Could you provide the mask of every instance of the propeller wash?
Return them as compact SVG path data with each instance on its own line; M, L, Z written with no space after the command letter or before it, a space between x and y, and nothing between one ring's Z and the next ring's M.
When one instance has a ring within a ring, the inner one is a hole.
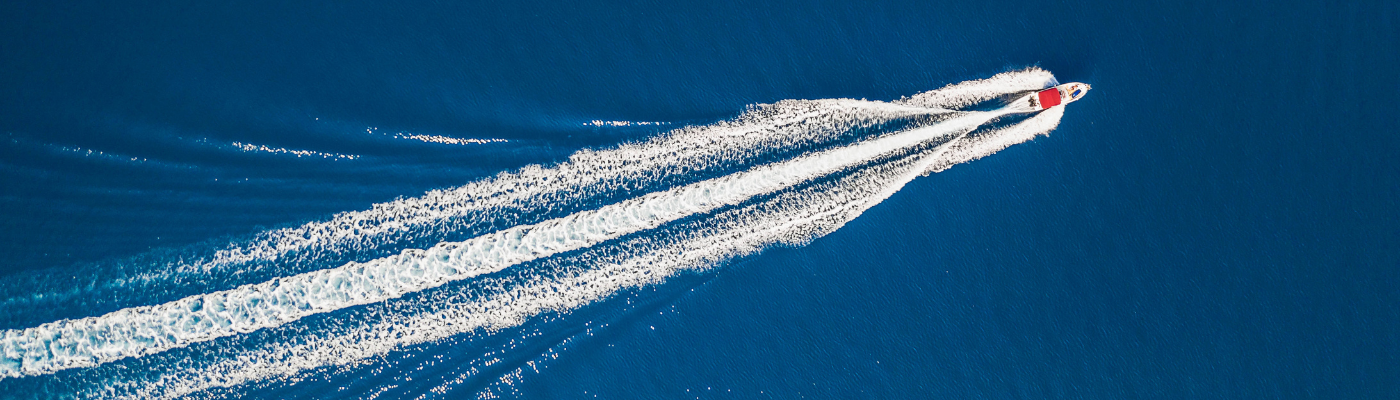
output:
M0 331L0 387L35 384L73 397L168 398L302 374L315 369L362 363L406 346L515 326L545 312L563 312L596 302L620 291L658 283L685 270L702 270L773 245L799 245L837 229L918 177L975 159L1049 132L1057 126L1064 109L1022 98L994 111L958 111L971 105L1035 92L1057 84L1050 73L1034 68L952 85L891 102L840 99L784 102L754 107L736 119L705 126L681 128L644 142L580 152L556 166L532 166L459 187L336 215L329 220L265 232L196 257L185 257L94 274L94 280L80 285L44 285L42 277L0 287L2 313L21 314L82 297L112 311L99 315L41 314L51 322ZM1005 116L1034 113L1015 124L994 128L984 126ZM431 239L435 244L423 249L412 245Z

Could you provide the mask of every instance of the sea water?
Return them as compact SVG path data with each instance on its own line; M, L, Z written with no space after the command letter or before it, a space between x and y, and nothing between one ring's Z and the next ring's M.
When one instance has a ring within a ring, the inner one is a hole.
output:
M1397 8L1394 4L880 3L379 4L343 1L335 4L67 5L6 3L0 37L0 186L0 398L98 397L405 398L1260 397L1395 398L1400 351L1396 154ZM1081 101L1041 114L996 115L1007 100L1057 81L1090 83L1095 88Z

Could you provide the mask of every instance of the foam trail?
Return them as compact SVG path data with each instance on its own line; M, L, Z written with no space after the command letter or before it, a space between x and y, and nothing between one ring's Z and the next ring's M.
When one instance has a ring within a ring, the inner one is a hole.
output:
M995 151L993 146L966 146L974 137L958 137L942 146L865 168L829 183L781 194L763 202L721 212L711 218L667 230L660 238L635 238L617 254L584 254L559 262L558 276L530 280L521 286L503 287L482 298L464 298L460 295L422 299L397 308L420 311L381 320L357 318L300 340L266 343L255 349L237 349L212 364L170 371L151 378L114 383L89 393L93 397L173 398L218 387L227 387L292 375L321 367L360 362L402 347L437 340L482 329L497 329L518 325L527 318L547 311L565 311L589 304L624 289L657 283L684 270L711 267L726 259L747 254L778 243L798 244L832 231L884 199L929 168L954 159L966 159L974 149ZM1033 137L1053 127L1059 115L1043 114L1017 125L976 135L983 142L1002 142Z
M516 264L584 248L699 213L705 213L861 164L934 139L964 133L1009 111L993 112L969 112L945 122L677 188L532 225L514 227L461 242L441 243L427 250L409 249L395 256L292 276L228 290L193 296L160 305L124 309L99 317L58 321L27 329L6 330L0 337L0 377L45 374L71 368L92 366L127 357L156 353L194 343L284 324L311 315L396 298L402 295L493 272Z
M436 135L414 134L401 132L393 136L394 138L403 139L415 140L427 143L431 143L457 145L483 144L494 143L502 143L509 142L505 139L495 138L486 139L468 138L458 138Z
M993 154L1010 146L1030 140L1039 135L1047 135L1058 126L1064 112L1065 107L1056 107L1042 112L1018 124L994 130L961 140L956 143L950 145L946 156L936 160L926 168L925 174L940 172L958 164L978 159Z
M820 147L844 139L854 132L894 120L930 116L939 110L838 98L837 100L787 101L753 108L736 119L706 126L679 129L641 143L624 144L613 149L580 151L561 164L550 167L531 166L451 189L432 191L422 196L375 205L367 210L341 213L327 220L265 232L247 240L230 243L206 255L180 255L164 260L137 260L129 271L96 270L91 273L73 273L69 270L42 276L0 282L0 314L27 309L43 314L50 304L65 304L81 297L86 303L103 299L111 292L121 301L132 293L177 293L192 289L210 291L321 268L329 261L349 262L381 248L400 248L418 238L440 236L473 228L470 221L492 221L507 226L540 221L505 219L501 216L549 215L550 211L614 194L624 187L641 188L672 183L688 183L690 172L743 166L769 155ZM109 311L138 304L119 304Z
M307 150L296 150L283 148L271 147L264 145L259 145L237 142L231 142L232 146L246 152L263 152L275 154L281 154L292 155L298 157L317 157L329 159L346 159L353 160L362 157L357 155L349 155L334 153L329 153Z
M143 314L149 324L135 328L129 320L115 321L114 328L141 335L136 342L105 341L121 350L149 355L52 376L7 382L24 386L27 381L81 397L166 398L283 377L293 378L317 368L374 362L372 358L406 346L479 330L514 326L541 312L570 310L599 300L623 289L654 283L685 269L712 267L721 261L779 243L800 243L833 230L902 187L916 175L984 156L1054 128L1063 110L1045 111L1015 126L961 136L935 149L930 141L899 151L846 164L845 168L826 168L833 181L800 177L772 184L772 196L748 197L704 210L676 211L681 217L660 222L644 235L614 235L577 248L581 255L557 254L568 247L540 247L559 256L538 260L546 266L505 273L521 275L513 282L498 274L481 276L447 287L421 289L424 294L346 309L344 298L365 293L355 280L317 281L316 299L329 301L331 316L282 325L232 324L234 318L267 317L249 312L248 301L224 314L205 311L212 303L201 302L201 313L175 307L165 315ZM725 165L725 161L767 151L768 147L806 152L812 145L863 138L842 133L852 127L879 123L898 113L908 116L929 115L930 110L851 100L789 101L759 108L734 121L686 130L697 135L683 137L698 147L691 153L677 152L671 141L658 148L635 144L637 152L619 152L574 164L547 168L533 167L477 184L500 183L500 198L464 193L468 199L509 199L494 206L480 207L472 201L427 211L411 208L400 214L384 214L328 229L346 239L304 236L310 249L325 248L359 252L376 245L362 230L420 235L423 230L461 228L436 217L491 212L505 208L532 209L557 206L540 200L559 199L571 213L582 205L571 192L576 189L611 191L609 183L635 180L660 182L655 176L678 173L649 171L643 167L666 168L676 152L686 167ZM49 356L62 370L82 366L81 352L92 350L93 341L48 341L34 357ZM746 172L677 187L656 196L694 189L697 185L772 169L802 160L909 134L905 132L868 134L874 138L853 146L814 153L789 162L756 167ZM227 333L221 341L210 337L144 353L183 339L176 336L187 322L216 327L211 331ZM210 267L205 273L245 272L250 265L235 261L220 265L183 263L181 273L198 278L201 266ZM428 256L432 249L407 251L393 257L415 261L420 269L440 263ZM82 338L83 331L61 323L97 320L107 316L42 325L58 328L57 338ZM933 97L924 104L997 96L970 91L956 96ZM425 224L383 228L410 214L424 216ZM14 338L32 344L46 341L32 327ZM596 210L526 225L531 229ZM12 348L0 346L0 358L16 355ZM870 111L863 123L850 109ZM533 173L544 184L518 178ZM302 274L250 286L294 280ZM280 300L254 296L264 305ZM260 248L236 242L231 248ZM361 214L374 216L381 204ZM153 309L175 303L121 310ZM790 111L809 108L819 110L804 114ZM580 182L593 182L599 186L571 186ZM238 329L260 330L243 336ZM954 120L934 127L954 127ZM753 179L750 190L764 181Z
M987 101L1009 93L1043 89L1058 83L1052 74L1040 68L1030 68L1025 70L998 74L988 78L951 84L939 89L896 100L894 103L918 106L922 107L956 109Z
M10 321L20 326L85 315L63 315L60 306L80 299L98 313L172 300L198 293L227 289L280 276L293 275L344 262L370 260L408 247L418 239L435 239L457 233L479 234L495 230L478 221L489 221L506 226L539 222L526 216L543 216L616 193L618 187L643 188L686 183L690 172L742 167L769 155L805 151L862 135L851 133L892 121L941 115L935 108L955 107L1014 91L1043 87L1055 78L1039 67L1003 73L983 80L953 85L888 104L847 99L788 101L754 107L736 119L707 126L681 128L645 142L620 145L615 149L579 151L566 162L550 167L533 166L451 189L428 192L423 196L374 205L368 210L340 213L327 220L264 232L250 238L192 254L154 255L115 265L101 265L76 273L72 270L18 277L0 283L0 324ZM141 292L156 299L132 296Z

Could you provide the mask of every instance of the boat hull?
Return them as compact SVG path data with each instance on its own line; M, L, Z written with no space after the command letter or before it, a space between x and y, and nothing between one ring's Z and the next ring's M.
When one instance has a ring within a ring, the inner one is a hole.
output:
M1032 111L1038 111L1064 105L1082 98L1091 87L1087 84L1076 82L1072 82L1048 88L1027 96L1020 101L1024 105L1029 106Z

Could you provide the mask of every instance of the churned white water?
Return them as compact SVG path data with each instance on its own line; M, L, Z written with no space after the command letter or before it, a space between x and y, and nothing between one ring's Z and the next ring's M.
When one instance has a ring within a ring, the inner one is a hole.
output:
M219 348L215 359L196 368L175 368L152 376L90 389L88 395L108 397L168 397L299 373L309 369L355 362L402 347L479 330L513 326L541 312L571 310L624 289L659 282L679 271L701 268L778 243L798 244L834 230L892 194L914 178L988 155L1055 129L1064 108L1051 109L1008 127L976 130L985 123L1018 110L971 112L948 110L1020 91L1039 89L1054 81L1048 72L1034 68L956 85L889 103L848 100L804 101L757 108L734 121L677 130L654 140L608 150L580 152L565 163L549 167L530 167L464 186L338 215L331 220L270 232L248 242L232 244L212 258L167 274L223 273L304 250L372 246L375 238L407 231L451 229L434 225L451 216L509 207L515 210L551 207L533 202L543 199L569 201L572 190L605 191L612 181L661 179L656 171L680 164L699 169L773 148L834 140L840 132L897 118L935 116L928 124L901 131L885 133L562 216L381 258L310 271L287 270L274 279L191 296L166 303L125 308L104 315L60 320L30 328L0 331L0 377L19 377L94 366L264 329L275 329L311 315L397 299L406 294L430 290L455 281L469 281L524 263L614 242L627 242L625 249L591 261L558 266L561 273L482 296L408 307L422 311L399 313L381 319L308 330L295 340L275 341L252 348ZM649 230L664 230L664 237L636 237Z

